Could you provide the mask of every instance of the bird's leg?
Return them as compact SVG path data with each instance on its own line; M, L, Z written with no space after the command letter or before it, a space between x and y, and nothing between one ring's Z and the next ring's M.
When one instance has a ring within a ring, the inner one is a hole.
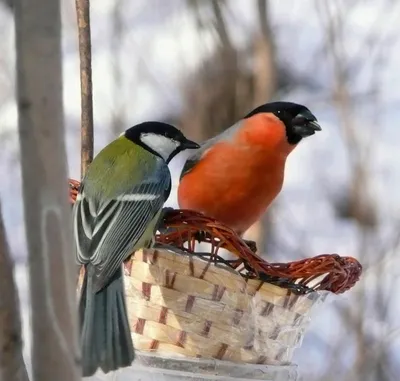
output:
M210 234L207 232L203 231L199 231L194 234L193 235L196 240L200 243L201 242L206 242L207 237L208 238L212 238ZM252 251L255 253L257 252L257 246L255 241L242 239L243 241L250 249Z
M236 232L237 234L248 247L253 253L256 253L257 251L257 247L256 242L251 240L247 240L243 238L244 232L237 230Z
M204 242L206 242L206 238L211 238L211 235L208 233L204 231L197 231L197 232L193 234L193 236L199 243Z
M254 254L255 253L257 252L257 246L256 242L251 240L247 240L243 239L244 242Z

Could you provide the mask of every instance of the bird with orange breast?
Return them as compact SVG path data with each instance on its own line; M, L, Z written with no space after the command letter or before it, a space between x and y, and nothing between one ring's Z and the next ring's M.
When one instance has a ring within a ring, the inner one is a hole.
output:
M214 218L231 228L241 235L260 218L282 189L286 160L288 156L303 138L310 136L321 130L316 118L309 109L302 105L288 102L274 102L259 106L234 125L219 135L203 143L200 148L188 157L182 170L178 187L178 203L180 208L193 210Z

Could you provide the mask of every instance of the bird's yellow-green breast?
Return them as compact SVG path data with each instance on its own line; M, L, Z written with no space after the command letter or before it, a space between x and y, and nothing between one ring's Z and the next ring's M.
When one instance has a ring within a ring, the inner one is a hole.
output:
M104 199L112 198L131 191L134 186L140 184L142 180L153 173L157 164L159 158L144 148L128 139L123 135L112 142L99 152L89 167L86 175L83 181L84 187L84 192L92 197L100 197Z

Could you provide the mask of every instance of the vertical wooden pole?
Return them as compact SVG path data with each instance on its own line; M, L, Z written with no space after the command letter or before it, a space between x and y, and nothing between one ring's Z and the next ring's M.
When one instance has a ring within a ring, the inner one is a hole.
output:
M94 143L93 124L93 107L92 84L91 55L91 42L90 19L90 0L76 0L76 7L79 36L80 73L81 89L81 177L83 178L87 168L93 159L93 147Z

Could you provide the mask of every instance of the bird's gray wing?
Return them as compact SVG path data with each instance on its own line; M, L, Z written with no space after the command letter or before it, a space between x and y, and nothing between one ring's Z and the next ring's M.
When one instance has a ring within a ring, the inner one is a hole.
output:
M123 262L134 250L138 249L137 245L143 242L144 234L149 235L148 240L152 239L154 231L148 232L148 227L158 215L168 197L171 185L170 173L166 164L160 161L154 172L138 185L133 187L129 193L122 194L114 199L101 201L86 196L84 187L74 209L74 225L77 249L77 258L80 263L90 263L96 272L94 281L96 290L99 290L105 286Z
M218 135L212 138L207 140L199 146L201 147L192 153L187 159L185 163L181 172L180 179L186 174L191 171L194 167L201 159L208 150L213 147L213 145L219 142L223 141L227 141L231 139L236 132L238 128L240 128L242 121L239 121L229 128Z

